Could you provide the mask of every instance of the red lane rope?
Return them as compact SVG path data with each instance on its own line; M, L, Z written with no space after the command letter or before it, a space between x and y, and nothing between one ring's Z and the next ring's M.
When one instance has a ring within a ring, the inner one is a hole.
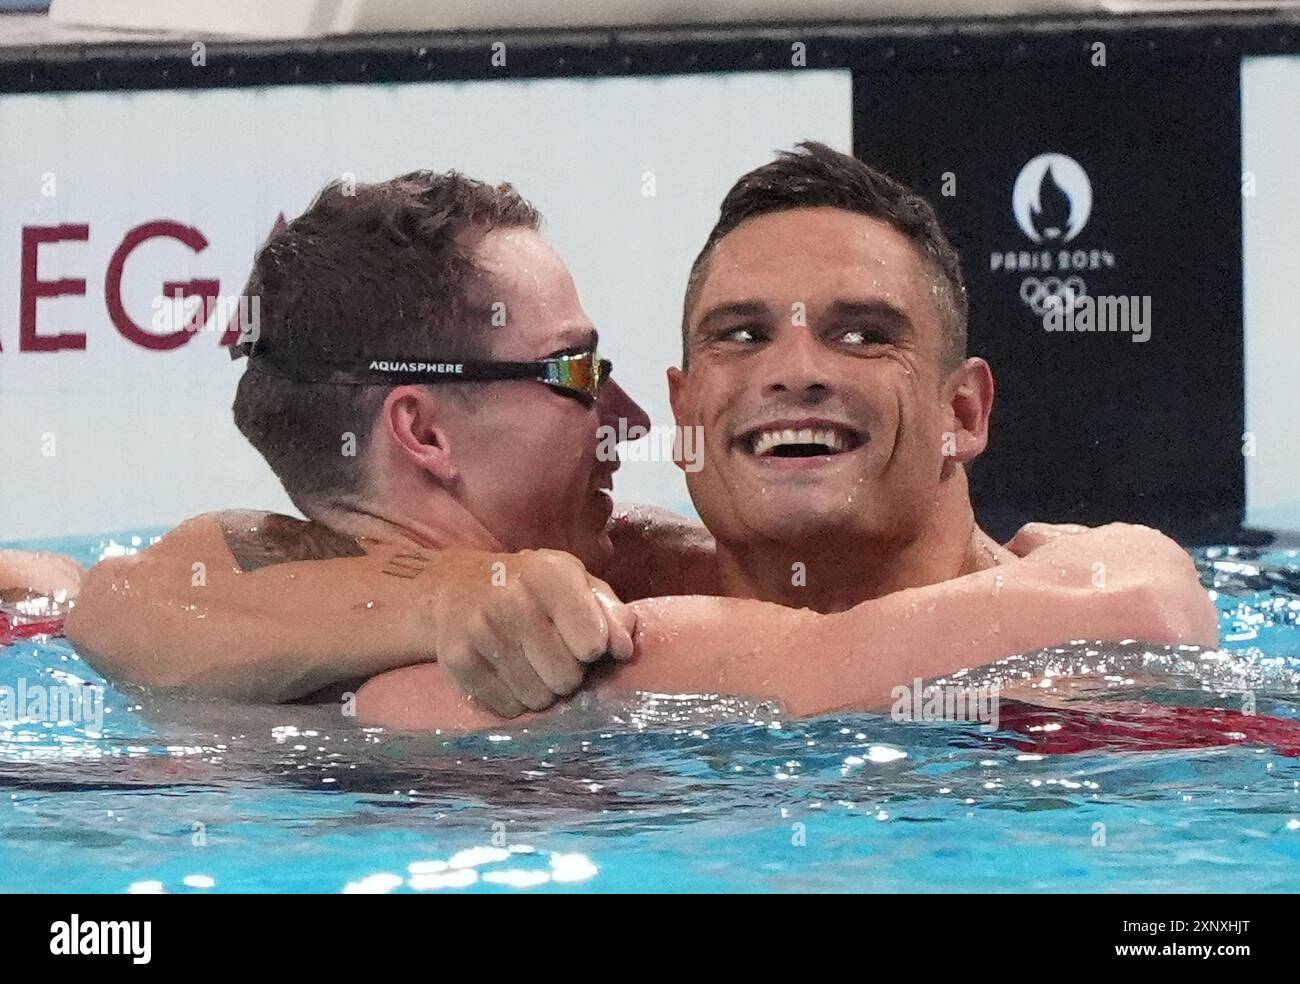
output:
M24 620L16 624L4 613L0 611L0 646L7 646L21 639L28 639L40 636L62 637L63 633L63 621L62 617Z
M1218 747L1240 744L1269 747L1288 757L1300 757L1300 722L1263 715L1248 715L1237 711L1213 708L1178 707L1132 702L1105 704L1094 710L1052 709L1006 701L999 709L1000 727L1023 736L1009 741L1022 751L1049 754L1067 754L1095 750L1120 751L1145 751Z

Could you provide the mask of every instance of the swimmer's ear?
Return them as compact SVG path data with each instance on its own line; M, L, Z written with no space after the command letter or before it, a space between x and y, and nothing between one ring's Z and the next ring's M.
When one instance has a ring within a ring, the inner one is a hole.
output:
M424 389L417 386L399 386L390 391L383 404L380 423L395 453L405 458L443 483L451 483L457 475L447 434L439 418L440 404Z
M945 386L952 414L954 437L953 447L944 450L948 456L963 463L975 458L986 449L988 438L988 426L994 398L994 381L989 365L982 358L969 358L950 374Z
M682 429L692 426L695 422L685 392L689 379L685 371L676 367L668 367L667 375L670 403L678 429L679 441ZM687 461L680 452L680 448L675 447L673 458L678 467L687 470Z
M683 391L687 381L686 373L680 368L674 366L667 369L667 379L671 406L678 425L683 423L684 395Z

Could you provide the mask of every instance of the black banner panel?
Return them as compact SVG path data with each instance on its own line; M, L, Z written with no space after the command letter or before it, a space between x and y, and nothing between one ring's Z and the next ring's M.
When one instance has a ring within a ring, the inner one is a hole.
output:
M1084 54L1080 65L982 66L976 70L857 74L855 81L856 154L913 186L935 204L963 258L970 294L970 352L990 361L998 387L990 446L970 473L979 517L995 535L1009 534L1025 521L1145 522L1190 540L1213 539L1239 527L1244 503L1239 70L1235 60L1095 67Z

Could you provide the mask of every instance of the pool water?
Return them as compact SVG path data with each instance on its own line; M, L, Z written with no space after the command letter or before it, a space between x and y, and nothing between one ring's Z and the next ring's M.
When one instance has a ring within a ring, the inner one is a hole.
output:
M1043 754L972 724L894 722L888 715L858 714L787 721L772 707L657 701L566 733L506 733L453 738L391 735L351 723L332 708L249 707L108 687L101 719L0 722L0 890L122 892L313 891L493 892L616 891L1300 891L1300 758L1260 745L1161 749L1132 734L1076 754ZM1052 711L1104 723L1109 710L1137 703L1241 709L1248 694L1256 714L1300 722L1300 553L1220 546L1194 555L1222 613L1224 647L1219 653L1134 646L1076 647L1026 656L984 673L1041 682ZM34 640L0 650L0 686L104 684L64 641ZM88 561L149 542L140 535L44 543Z

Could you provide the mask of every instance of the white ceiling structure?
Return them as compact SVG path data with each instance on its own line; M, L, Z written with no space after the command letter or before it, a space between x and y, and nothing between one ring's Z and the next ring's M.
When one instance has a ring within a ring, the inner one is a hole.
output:
M521 3L464 0L274 0L112 0L53 0L49 18L28 28L42 40L67 40L66 31L85 35L86 31L232 36L267 39L410 31L479 31L495 29L703 25L724 23L857 22L896 19L955 18L971 19L1072 14L1121 15L1126 14L1294 9L1300 12L1300 0L803 0L795 7L787 0L531 0Z

